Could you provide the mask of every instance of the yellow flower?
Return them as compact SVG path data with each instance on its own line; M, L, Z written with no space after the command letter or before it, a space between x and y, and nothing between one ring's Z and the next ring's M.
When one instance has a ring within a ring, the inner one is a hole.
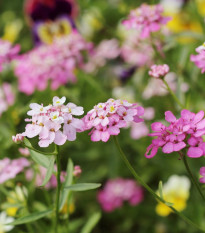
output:
M7 40L13 43L18 37L23 25L22 26L22 21L20 20L15 20L15 21L7 23L4 29L4 34L2 38L2 39Z
M196 3L198 11L200 15L205 16L205 0L196 0Z
M164 184L162 191L164 200L168 202L173 203L173 207L180 212L181 211L183 211L186 207L187 204L186 204L189 197L190 182L188 178L184 176L180 176L174 175L170 177L166 184ZM169 207L164 204L160 202L160 203L157 204L156 209L157 214L161 216L168 216L172 211Z

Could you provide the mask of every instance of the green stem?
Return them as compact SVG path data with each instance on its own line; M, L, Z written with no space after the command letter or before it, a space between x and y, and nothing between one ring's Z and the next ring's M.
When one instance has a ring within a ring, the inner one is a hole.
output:
M184 164L189 175L191 180L192 180L193 185L194 184L198 191L204 201L205 201L205 197L203 193L199 184L195 178L191 170L186 157L184 154L183 157L182 156Z
M180 217L187 223L198 229L203 232L205 232L205 230L201 228L184 215L176 210L174 207L167 205L166 201L156 194L141 178L136 172L126 157L124 153L121 148L116 136L113 136L115 144L120 153L122 159L129 170L137 181L150 193L159 201L163 203L171 209L175 213Z
M32 147L28 146L24 143L22 143L23 146L38 153L46 155L57 155L57 152L56 151L52 152L43 152L36 149Z
M56 210L55 221L55 225L54 230L55 228L55 233L58 233L58 229L59 215L59 202L60 196L61 182L60 178L61 172L60 155L58 152L60 151L57 149L57 145L56 147L57 155L56 155L57 171L57 186L56 201L56 205L55 212Z
M169 86L167 82L163 79L164 84L166 85L167 89L172 96L173 98L182 109L184 108L184 106L179 100Z

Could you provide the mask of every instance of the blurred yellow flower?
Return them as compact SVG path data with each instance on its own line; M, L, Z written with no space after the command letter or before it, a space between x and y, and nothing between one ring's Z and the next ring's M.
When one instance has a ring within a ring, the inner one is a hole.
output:
M16 20L8 23L7 23L4 29L4 33L2 39L7 40L13 43L18 37L23 25L21 20L19 19Z
M205 16L205 0L196 0L196 3L198 11L200 15Z
M190 182L188 178L184 176L180 176L174 175L169 178L169 180L164 185L162 190L163 194L163 198L168 202L173 203L173 207L180 212L181 211L183 211L186 207L189 196ZM156 207L156 211L158 215L163 216L168 216L172 211L169 207L162 203L158 203Z

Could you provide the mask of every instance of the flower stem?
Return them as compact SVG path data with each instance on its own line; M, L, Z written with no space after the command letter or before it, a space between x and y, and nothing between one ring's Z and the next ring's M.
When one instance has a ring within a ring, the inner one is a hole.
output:
M55 219L55 225L54 230L55 228L55 233L58 233L58 229L59 215L59 202L60 196L61 182L60 177L61 173L61 169L60 158L59 150L58 146L56 146L56 150L54 151L57 151L56 159L57 167L57 186L56 199L56 203L55 212L56 210Z
M187 160L186 155L183 155L183 161L187 171L190 177L190 180L191 178L193 184L194 184L198 191L204 201L205 201L205 197L203 193L199 184L195 178L191 170Z
M184 108L184 106L179 100L171 89L168 84L165 80L164 78L163 80L164 84L166 85L167 89L172 96L173 98L182 109Z
M56 151L52 152L43 152L36 149L27 145L24 143L22 143L23 146L38 153L45 155L57 155L57 152Z
M125 164L132 174L137 181L150 193L159 201L163 203L171 209L175 213L187 223L198 229L203 232L205 232L205 229L203 229L197 225L184 215L176 210L174 207L167 205L166 201L156 194L141 178L136 172L126 157L120 146L120 145L116 136L113 136L115 144L120 153L121 157Z

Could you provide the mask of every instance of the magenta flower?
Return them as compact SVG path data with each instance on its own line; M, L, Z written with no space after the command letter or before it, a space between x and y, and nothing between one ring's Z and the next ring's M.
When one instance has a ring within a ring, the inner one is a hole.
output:
M196 47L196 52L199 54L195 55L191 55L190 57L190 60L195 63L196 66L200 69L201 69L201 73L204 73L205 71L205 42L204 44L200 46L197 49Z
M181 117L178 119L174 116L172 112L169 111L165 112L165 120L171 124L167 126L159 122L156 122L151 125L151 127L154 132L148 135L151 136L156 136L156 138L152 140L152 144L147 148L145 155L147 158L151 158L155 156L159 148L162 148L163 153L169 154L169 153L182 151L181 150L186 147L188 149L187 156L194 158L200 157L205 155L205 144L203 141L202 136L205 135L205 126L204 111L201 111L195 114L185 109L181 111Z
M64 105L66 98L64 97L61 98L55 97L53 99L53 105L44 106L39 104L35 103L30 104L31 111L30 109L27 114L32 117L30 119L26 119L27 122L31 122L26 125L24 133L20 134L21 136L25 136L29 138L33 138L34 137L39 136L39 143L38 143L40 147L47 147L54 142L57 145L63 145L66 141L66 140L70 141L74 141L76 138L76 132L80 132L84 130L84 125L83 121L74 117L75 116L81 116L84 112L82 107L79 107L72 103L68 103L67 105ZM13 140L21 140L18 135L15 137L13 137Z
M118 135L120 132L120 128L123 128L127 126L129 122L141 122L144 120L140 118L144 113L144 109L136 104L131 104L126 101L110 99L108 101L104 103L100 103L87 113L87 115L83 118L85 126L85 130L87 130L92 129L90 133L88 134L91 134L91 140L94 141L101 141L106 142L110 139L110 135Z
M134 180L118 178L113 180L108 180L104 187L104 189L99 192L97 196L97 198L103 210L107 212L111 212L116 209L122 207L125 201L129 202L130 205L134 206L138 204L142 201L144 196L143 191L143 189L139 186L138 186Z
M150 71L149 70L149 75L155 78L163 78L169 71L169 66L166 64L162 64L164 65L152 65Z
M29 166L30 164L27 159L23 158L12 160L10 160L9 158L5 158L2 160L0 160L0 185L8 180L15 178L17 174L18 174L23 171L24 168Z
M6 66L15 58L16 58L16 57L20 50L20 46L18 45L14 45L16 46L12 47L12 44L8 41L0 39L0 72L3 71L3 70L5 67Z
M82 52L90 49L90 43L87 43L78 32L74 31L68 36L65 36L60 38L56 38L53 44L49 45L41 45L27 53L19 56L15 69L15 73L18 79L19 85L19 90L29 95L33 93L37 89L41 91L46 88L49 80L51 81L51 89L54 90L60 86L65 84L69 82L76 82L75 71L76 69L82 66L84 62Z
M199 179L200 183L205 183L205 167L201 167L200 170L200 175L203 176Z
M129 13L128 19L123 21L123 25L125 25L125 27L129 29L133 28L139 30L141 38L145 38L149 37L151 32L155 32L160 30L162 25L164 25L172 18L168 17L165 17L161 14L163 14L163 7L160 5L152 5L142 4L140 7L134 10L131 10L130 15Z

